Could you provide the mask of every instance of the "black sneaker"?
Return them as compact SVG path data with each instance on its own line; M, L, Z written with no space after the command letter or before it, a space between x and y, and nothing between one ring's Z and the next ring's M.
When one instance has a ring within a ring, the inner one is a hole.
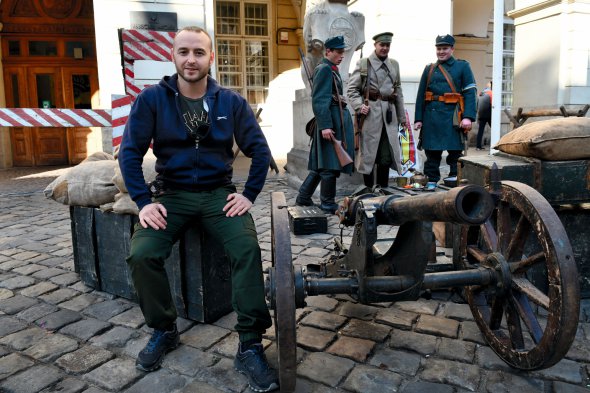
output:
M154 330L152 336L147 344L139 354L136 360L136 368L143 371L150 372L159 368L163 360L165 354L174 349L179 345L179 333L175 324L172 331Z
M278 389L279 385L276 371L270 367L264 354L262 344L253 344L246 351L242 352L239 347L234 362L234 366L237 371L247 376L249 385L251 389L257 392L269 392Z

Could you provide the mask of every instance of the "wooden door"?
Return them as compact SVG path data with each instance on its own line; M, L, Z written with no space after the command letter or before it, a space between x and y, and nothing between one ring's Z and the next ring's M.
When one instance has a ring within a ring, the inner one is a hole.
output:
M6 102L7 108L19 108L28 105L28 90L26 80L26 74L23 67L5 67L4 71L5 91ZM23 127L9 127L12 150L13 166L34 166L33 146L31 129Z
M29 67L27 71L27 75L29 94L29 103L28 107L35 108L63 108L63 92L61 71L61 67ZM68 152L67 145L66 128L60 127L32 127L33 154L35 159L34 165L42 166L45 165L63 165L68 164Z
M79 109L90 109L98 107L98 82L97 69L90 67L62 67L64 98L64 103L66 108ZM68 158L70 164L77 164L87 157L88 136L91 134L91 129L87 127L75 127L67 129L67 136Z

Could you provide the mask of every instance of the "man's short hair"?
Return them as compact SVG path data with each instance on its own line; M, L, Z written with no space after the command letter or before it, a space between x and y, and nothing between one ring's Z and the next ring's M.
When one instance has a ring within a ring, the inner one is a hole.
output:
M210 42L210 49L213 50L213 46L212 39L208 32L202 28L198 26L186 26L177 31L176 35L177 35L184 31L199 33L203 33L209 38Z

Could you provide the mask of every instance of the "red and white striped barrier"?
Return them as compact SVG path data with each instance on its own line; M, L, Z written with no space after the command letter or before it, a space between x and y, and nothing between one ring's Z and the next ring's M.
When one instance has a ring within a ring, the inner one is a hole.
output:
M133 96L134 98L140 93L142 89L135 85L135 77L133 69L133 61L128 60L124 60L124 64L125 66L124 70L125 80L125 92L129 95Z
M165 52L169 52L172 46L174 38L176 34L175 32L170 32L147 30L134 29L132 30L123 30L122 34L122 38L123 42L152 42L163 46L167 48Z
M112 143L113 147L120 145L126 123L130 112L134 97L127 95L123 96L119 95L112 95Z
M171 61L170 50L173 44L173 40L176 34L175 32L163 32L148 30L122 30L123 53L124 63L125 85L126 93L136 97L142 89L135 84L134 61L138 60Z
M107 127L111 125L111 116L110 111L106 110L76 109L51 109L29 108L0 108L0 126L13 127Z
M69 109L11 108L0 108L0 126L9 127L112 127L113 133L113 147L119 146L133 101L143 88L135 85L134 60L171 61L170 52L176 32L162 32L146 30L122 30L125 85L126 95L112 95L112 110Z

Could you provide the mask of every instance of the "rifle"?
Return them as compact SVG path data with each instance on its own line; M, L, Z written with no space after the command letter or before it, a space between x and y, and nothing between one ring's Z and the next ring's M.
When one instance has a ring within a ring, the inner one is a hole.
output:
M311 89L312 88L313 90L313 82L311 73L308 67L308 65L305 59L305 56L303 52L299 46L298 49L303 65L305 73L309 83Z
M344 127L342 102L340 96L336 83L335 75L332 75L333 84L336 91L337 100L339 105L339 112L340 116L342 133L343 141L338 141L333 135L332 138L333 146L340 165L343 167L354 162L346 150L346 144L345 131Z
M303 52L299 46L298 49L304 69L306 75L311 89L313 90L313 79L309 70L308 65L305 59L305 56ZM314 132L316 127L316 121L315 116L307 122L305 129L307 135L311 138L312 138Z
M332 137L332 142L334 149L336 155L338 160L341 167L343 167L349 164L353 163L353 161L349 154L347 152L343 144L343 142L337 139L333 136Z
M366 116L360 113L360 111L355 113L355 120L354 126L355 124L354 137L354 143L355 151L360 148L360 142L362 130ZM369 71L371 67L369 62L367 58L367 76L365 82L365 94L363 102L364 106L369 106L369 98L370 82L369 84L370 75Z

